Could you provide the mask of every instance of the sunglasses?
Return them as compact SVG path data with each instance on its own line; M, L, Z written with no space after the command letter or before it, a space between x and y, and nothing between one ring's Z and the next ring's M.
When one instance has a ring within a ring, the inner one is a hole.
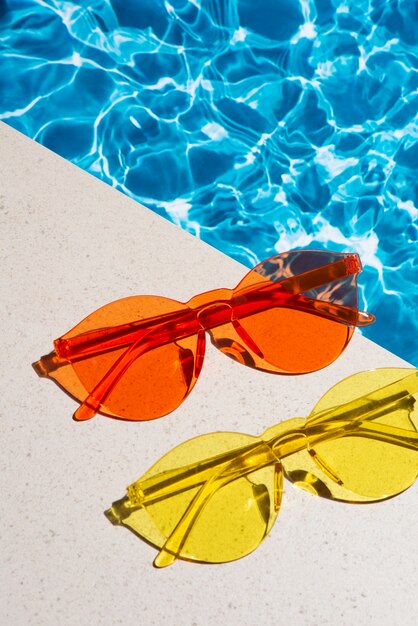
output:
M32 365L39 375L50 378L81 404L73 416L77 420L86 420L98 413L119 419L136 420L149 420L163 416L176 409L188 395L196 383L203 364L206 330L212 342L219 350L242 364L268 372L283 374L302 374L318 370L333 362L342 352L351 338L355 326L367 326L375 320L374 316L358 310L357 275L362 268L357 254L309 250L297 250L276 255L260 263L245 276L235 289L218 289L193 297L187 304L157 296L133 296L115 301L95 311L54 343L55 350Z
M418 369L377 369L356 374L335 385L324 395L306 419L296 418L271 427L259 437L230 432L206 434L185 442L164 456L140 479L128 487L126 496L104 513L113 524L122 524L160 551L153 564L158 567L168 566L177 559L213 563L232 561L251 553L269 533L276 519L281 503L284 476L296 485L325 498L353 503L374 502L395 496L414 484L418 470L418 412L415 408L415 401L418 397Z

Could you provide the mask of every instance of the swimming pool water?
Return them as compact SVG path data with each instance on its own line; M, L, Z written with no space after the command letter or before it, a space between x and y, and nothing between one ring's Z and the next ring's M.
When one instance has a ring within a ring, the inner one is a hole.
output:
M0 0L0 119L248 266L277 252L299 247L323 247L337 251L351 249L359 253L365 267L360 279L364 307L375 313L378 321L363 334L418 366L418 0L91 0L87 3L53 0Z

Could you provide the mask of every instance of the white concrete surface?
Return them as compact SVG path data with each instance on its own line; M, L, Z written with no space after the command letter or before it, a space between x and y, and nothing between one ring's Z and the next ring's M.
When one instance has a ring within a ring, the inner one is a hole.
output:
M194 391L179 410L167 417L149 423L124 423L99 416L83 424L70 419L76 404L49 381L38 379L30 364L51 349L53 340L101 304L131 294L157 294L183 300L210 288L234 286L246 270L235 262L3 124L0 130L1 285L1 494L1 550L0 625L91 625L180 626L259 625L276 626L415 625L417 613L417 490L413 488L396 498L380 504L360 506L330 502L308 495L287 483L281 513L269 537L251 556L231 564L212 566L179 562L164 570L155 570L151 564L156 552L125 529L113 527L103 515L103 510L168 449L190 437L214 430L235 430L257 434L276 421L307 414L320 395L345 376L365 368L405 365L401 360L357 334L343 356L328 369L305 377L277 377L240 366L208 346L204 368Z

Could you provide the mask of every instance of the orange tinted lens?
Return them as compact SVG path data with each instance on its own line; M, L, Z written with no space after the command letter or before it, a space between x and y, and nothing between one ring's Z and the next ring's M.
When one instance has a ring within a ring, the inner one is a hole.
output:
M305 310L281 306L277 306L254 314L245 316L238 313L236 331L245 342L247 336L256 346L265 364L262 368L268 370L291 374L304 373L321 369L334 361L341 353L352 336L353 328L344 324ZM343 258L343 254L304 250L290 252L273 257L261 263L248 273L235 290L234 295L253 285L278 283L282 280L328 264ZM300 298L337 304L357 310L357 292L356 275L337 280L302 294Z
M251 316L251 318L240 320L242 326L255 342L263 354L265 361L279 368L285 373L294 374L315 371L324 367L331 363L340 355L354 331L345 325L302 312L289 309L275 309Z
M204 336L195 334L188 337L152 348L146 351L133 361L103 400L100 409L100 413L129 420L149 420L163 416L177 408L188 394L195 384L198 374L195 369L196 354L204 352ZM150 296L135 296L119 300L103 307L90 315L62 338L68 339L93 330L117 326L173 312L182 312L190 314L190 309L185 305L166 298ZM78 392L78 400L84 400L108 374L111 369L130 347L128 344L123 346L78 359L71 360L71 367L85 390L84 397ZM60 383L65 387L65 380L61 378ZM70 387L70 378L68 374L68 386Z

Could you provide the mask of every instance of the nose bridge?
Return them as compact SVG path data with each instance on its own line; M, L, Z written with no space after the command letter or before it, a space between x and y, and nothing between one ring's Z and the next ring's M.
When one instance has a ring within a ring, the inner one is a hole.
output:
M186 304L195 311L200 325L202 329L206 330L230 321L232 309L230 303L232 294L232 290L228 289L216 289L204 293L194 297Z
M299 418L293 418L269 428L262 436L262 439L268 443L274 453L279 459L295 453L306 448L307 444L307 440L305 432L305 419Z
M215 303L210 303L197 311L197 316L199 323L204 330L208 330L217 326L230 322L232 314L232 309L229 302L213 302Z

